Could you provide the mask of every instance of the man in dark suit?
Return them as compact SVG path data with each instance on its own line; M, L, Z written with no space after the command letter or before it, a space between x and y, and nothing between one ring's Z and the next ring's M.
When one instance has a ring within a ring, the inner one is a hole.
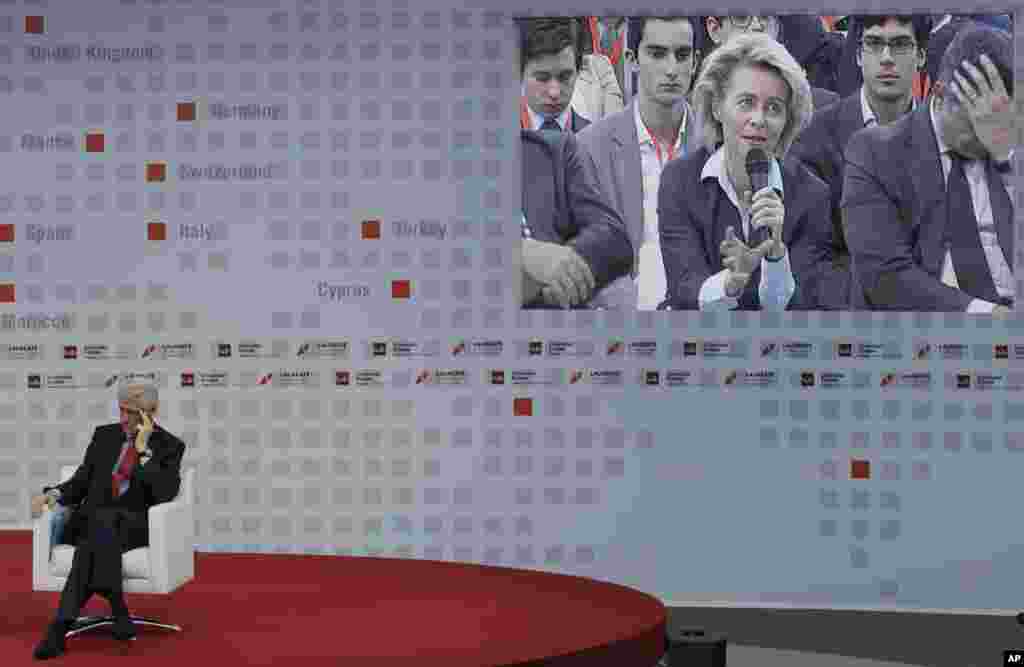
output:
M848 142L842 201L843 225L852 256L854 307L884 310L956 312L1006 314L1013 302L1013 189L1011 151L1017 130L1012 101L1013 38L1004 31L973 23L961 28L945 52L930 102L892 124L860 130Z
M733 15L731 16L707 16L704 21L707 38L710 42L710 47L705 52L724 43L734 36L748 32L761 32L770 36L777 41L780 40L782 25L779 16L769 15L760 16L744 15ZM820 109L839 100L839 95L833 91L811 85L811 95L814 109Z
M568 131L575 133L588 126L590 122L572 110L570 105L579 71L582 67L584 32L579 18L556 18L519 19L520 41L520 65L523 91L520 112L521 129Z
M819 284L819 303L821 308L831 310L847 310L850 306L850 284L849 253L843 233L840 205L843 179L843 152L850 137L858 130L875 125L887 125L913 109L913 82L915 73L923 67L930 31L930 18L926 16L867 15L853 18L853 32L861 36L861 48L856 57L864 83L860 88L837 103L816 111L809 126L799 135L791 150L793 154L830 186L832 209L832 265L824 267Z
M596 177L574 134L565 132L521 130L522 214L523 308L585 308L594 293L632 270L633 248L623 220L599 188Z
M179 493L180 469L185 447L182 441L153 422L158 407L158 394L154 385L129 383L118 390L120 423L101 426L96 429L81 464L72 478L32 500L33 514L41 513L43 505L56 503L73 509L64 531L64 542L75 546L75 553L56 617L34 654L37 659L52 658L64 652L66 633L70 630L82 607L95 592L109 600L115 621L113 631L115 638L125 640L134 638L135 632L123 595L122 553L148 544L148 508L171 500Z
M827 31L821 17L816 15L800 14L779 15L780 27L780 40L793 56L804 68L812 88L818 88L837 93L838 85L838 65L844 42L844 38L841 33Z

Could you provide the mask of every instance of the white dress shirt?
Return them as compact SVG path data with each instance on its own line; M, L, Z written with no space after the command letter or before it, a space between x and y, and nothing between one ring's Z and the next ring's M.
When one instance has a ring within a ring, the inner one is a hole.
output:
M683 117L675 144L670 150L650 134L641 116L638 99L632 103L639 145L642 180L643 212L643 239L638 255L637 274L638 300L637 309L642 310L654 310L666 298L667 288L666 273L660 243L657 208L660 179L664 166L670 159L680 156L685 144L688 113Z
M872 108L871 108L867 98L864 86L862 85L860 90L860 94L863 122L864 120L864 127L870 127L878 124L876 115ZM916 101L911 95L911 111L915 110L917 105Z
M952 20L952 14L945 14L941 20L936 23L932 29L930 34L934 34Z
M783 257L777 261L761 260L758 292L762 310L783 310L787 307L796 287L787 250ZM726 172L724 148L720 147L706 162L701 173L701 181L710 178L716 178L732 204L738 211L742 222L744 237L750 238L750 212L740 205L738 196ZM699 308L703 311L735 309L739 303L739 298L726 296L725 285L730 270L724 269L706 279L701 287L698 297ZM769 184L782 193L783 187L781 172L777 160L773 159L769 176Z
M1011 269L1003 251L999 245L990 198L986 169L986 160L965 160L964 171L971 195L983 250L998 294L1002 297L1013 298L1015 294L1015 285ZM938 132L934 104L930 108L931 124L936 136L944 175L947 183L952 166L952 159L948 154L949 149ZM946 252L941 278L943 283L951 287L959 289L956 273L951 252ZM968 305L967 313L991 313L996 304L975 297ZM1013 172L1001 175L1010 200L1014 202Z

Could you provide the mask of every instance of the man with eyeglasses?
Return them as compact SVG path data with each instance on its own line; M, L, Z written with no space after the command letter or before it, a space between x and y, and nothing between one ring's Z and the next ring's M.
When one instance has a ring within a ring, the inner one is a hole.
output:
M822 267L818 298L819 308L826 310L848 310L850 306L850 257L843 230L840 205L842 194L844 163L843 153L850 138L856 131L876 125L887 125L914 109L913 86L914 76L924 65L932 19L926 15L871 15L853 18L852 33L860 36L861 48L856 57L864 82L860 88L837 103L816 111L809 126L803 131L792 148L793 153L830 186L832 207L832 263Z
M1013 276L1014 217L1012 148L1020 135L1013 100L1013 42L1010 33L974 22L961 28L945 52L929 102L889 125L866 128L853 134L846 148L842 202L843 226L852 258L854 307L879 310L954 312L1005 315L1012 309L1016 286Z
M738 15L729 16L706 16L704 22L707 37L714 46L726 43L731 37L748 32L761 32L767 34L777 41L781 41L781 22L778 16ZM812 98L815 109L821 109L839 99L839 95L829 90L811 86Z

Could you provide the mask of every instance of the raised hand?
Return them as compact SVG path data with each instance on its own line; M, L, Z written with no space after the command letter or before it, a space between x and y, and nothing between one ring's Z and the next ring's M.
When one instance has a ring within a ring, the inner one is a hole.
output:
M979 68L965 60L961 65L971 76L970 80L958 71L954 73L955 80L950 85L958 100L966 109L978 139L987 150L993 160L1002 162L1009 159L1010 152L1018 138L1018 121L1010 98L1000 75L995 65L987 55L982 54L980 60L984 73Z

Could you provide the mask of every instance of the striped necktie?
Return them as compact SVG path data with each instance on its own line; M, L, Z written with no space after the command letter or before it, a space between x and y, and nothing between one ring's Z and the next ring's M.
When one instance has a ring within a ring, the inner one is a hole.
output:
M120 497L127 486L135 466L138 460L138 453L133 441L129 441L128 447L126 449L119 465L113 474L112 485L114 498Z

